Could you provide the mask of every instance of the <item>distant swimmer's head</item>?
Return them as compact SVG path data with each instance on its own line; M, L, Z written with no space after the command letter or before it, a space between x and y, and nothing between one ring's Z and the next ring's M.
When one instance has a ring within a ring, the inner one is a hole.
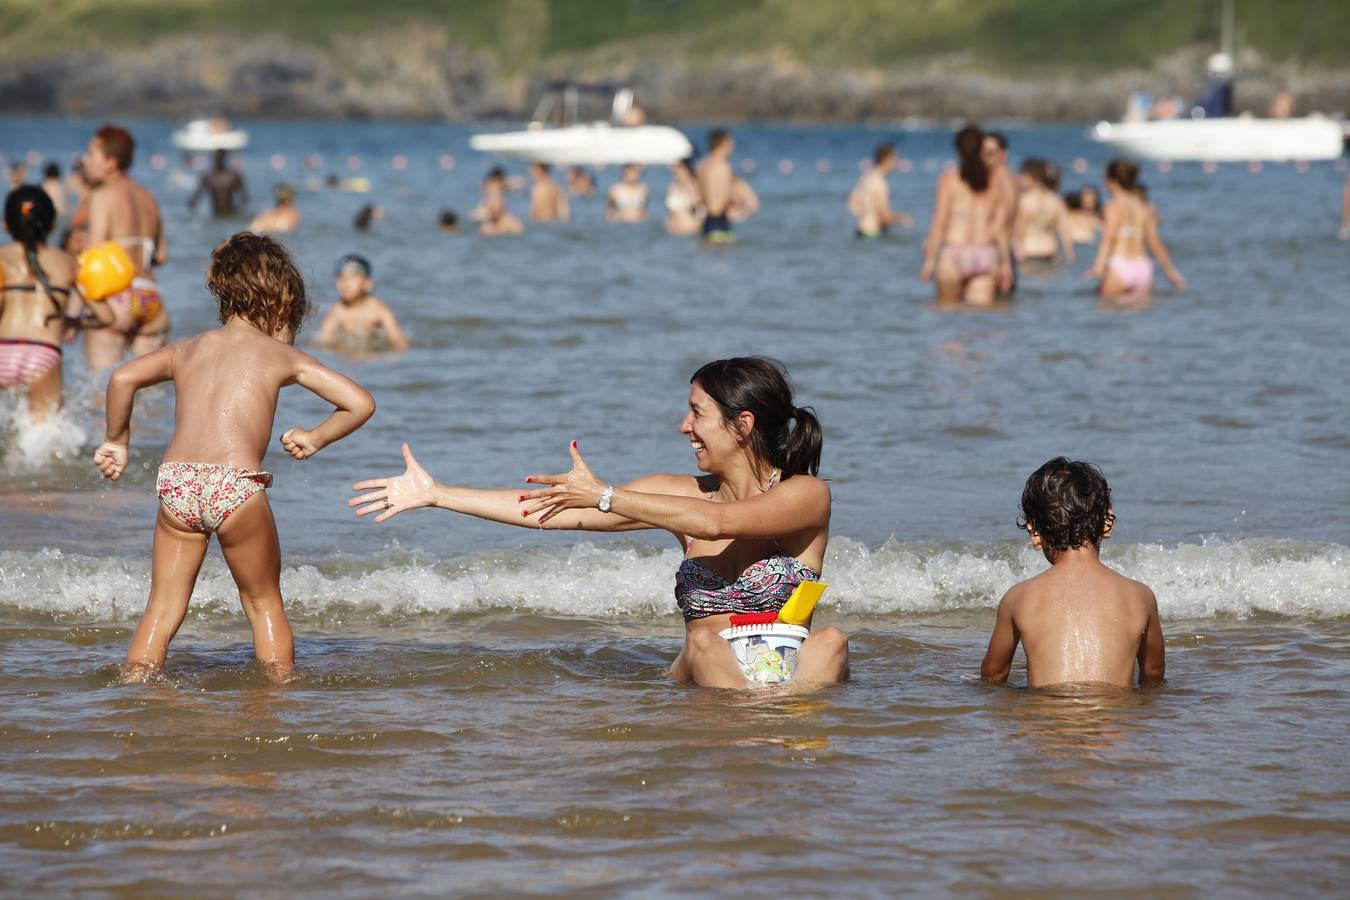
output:
M43 172L44 179L59 179L61 176L61 169L59 164L53 161L48 161L45 166Z
M1028 478L1021 499L1021 515L1016 524L1031 534L1034 546L1045 551L1071 550L1089 545L1097 546L1112 533L1114 518L1110 489L1100 469L1089 463L1057 457L1044 464Z
M780 361L763 357L741 357L713 361L700 367L691 378L689 409L680 429L692 441L700 470L722 473L733 459L749 454L757 466L780 468L783 479L799 474L817 474L824 434L812 408L795 406L787 371Z
M959 173L962 180L974 191L982 192L989 187L989 164L982 152L985 142L985 134L974 124L966 126L955 134L954 144L959 160Z
M500 167L493 167L486 175L483 182L484 185L504 185L506 178L506 174L504 169Z
M459 229L458 216L453 210L443 210L439 216L438 222L440 230L447 233L457 233Z
M1113 184L1119 189L1129 192L1135 192L1139 190L1138 178L1140 170L1139 165L1117 158L1108 163L1105 170L1106 179L1109 187Z
M1078 208L1084 211L1093 212L1100 215L1100 195L1098 189L1089 185L1082 188L1077 192Z
M382 208L374 204L367 204L360 209L354 218L353 224L355 229L361 231L368 231L374 222L381 220L383 217L383 212Z
M83 157L85 175L92 183L97 184L113 174L128 171L133 163L135 147L135 141L131 134L123 128L108 123L99 128L90 141Z
M371 265L367 259L357 254L346 254L338 262L336 268L336 285L340 299L347 304L360 300L370 293L374 286L373 271Z
M874 167L880 169L888 168L896 162L898 158L897 151L892 143L886 142L876 146L872 156Z
M24 185L12 190L6 198L4 206L5 228L15 240L28 248L45 243L55 224L56 214L54 205L48 194L39 187Z
M215 171L225 171L228 159L228 151L221 149L216 149L213 155L213 163Z
M720 128L715 128L710 131L707 137L709 152L718 152L721 148L726 148L726 152L730 153L734 151L734 140L731 134L728 130Z
M981 152L986 164L992 166L1007 162L1008 140L1002 132L988 131L983 133Z
M283 183L276 185L273 192L275 203L279 206L289 206L294 203L296 194L294 188L287 184Z
M241 232L228 239L213 251L207 274L207 288L218 299L221 324L234 317L240 318L278 339L293 343L305 318L313 309L307 298L303 279L284 245L272 238L248 232Z
M639 164L630 164L624 165L621 174L621 179L625 182L632 184L638 182L643 171L643 166Z
M546 178L550 176L551 168L550 164L542 162L536 162L530 164L530 171L533 176L540 179Z
M1028 158L1021 165L1019 171L1019 186L1024 190L1044 185L1044 161L1038 158Z

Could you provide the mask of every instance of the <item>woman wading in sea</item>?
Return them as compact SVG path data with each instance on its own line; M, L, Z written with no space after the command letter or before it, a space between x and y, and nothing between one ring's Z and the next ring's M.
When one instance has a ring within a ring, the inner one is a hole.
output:
M711 687L745 687L749 684L727 641L718 635L734 613L777 611L802 581L818 581L827 546L832 497L825 482L817 476L823 434L812 409L795 407L783 365L765 358L734 358L707 363L694 374L681 433L690 441L701 475L653 474L617 487L596 477L571 443L572 470L564 475L532 475L525 481L546 486L534 490L461 488L437 483L402 446L408 469L400 476L361 481L349 505L380 523L405 510L431 506L506 524L545 529L617 532L650 529L669 530L686 554L675 577L675 599L685 618L685 644L669 676ZM793 682L799 684L833 683L848 677L847 638L838 628L814 630L801 646Z

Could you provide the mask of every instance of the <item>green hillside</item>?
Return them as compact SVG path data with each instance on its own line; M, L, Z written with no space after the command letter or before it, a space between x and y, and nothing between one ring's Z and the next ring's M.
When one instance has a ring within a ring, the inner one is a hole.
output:
M71 51L130 45L173 34L250 35L276 32L293 40L324 44L340 31L374 32L407 25L443 29L455 41L493 51L507 70L523 70L543 61L633 52L643 55L675 52L708 59L771 50L812 65L885 66L945 57L980 68L1013 67L1024 71L1065 67L1118 68L1147 66L1156 57L1183 46L1217 45L1220 0L378 0L122 0L115 5L97 0L4 0L0 5L0 49L11 59L48 57ZM1241 42L1277 61L1293 59L1310 66L1339 67L1350 64L1350 0L1236 0Z

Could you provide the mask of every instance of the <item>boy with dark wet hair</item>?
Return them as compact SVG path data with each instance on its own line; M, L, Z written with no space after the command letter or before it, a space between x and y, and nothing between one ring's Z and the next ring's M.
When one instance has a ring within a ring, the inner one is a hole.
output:
M1099 561L1100 542L1111 536L1114 520L1110 489L1100 470L1091 464L1058 457L1044 464L1028 479L1022 495L1019 527L1027 529L1033 548L1042 551L1052 566L1048 571L1013 586L1000 601L995 627L980 671L984 680L1005 683L1019 642L1026 657L1029 688L1066 683L1093 683L1128 688L1134 685L1137 662L1139 687L1161 683L1165 674L1164 644L1155 595L1147 586L1122 576Z

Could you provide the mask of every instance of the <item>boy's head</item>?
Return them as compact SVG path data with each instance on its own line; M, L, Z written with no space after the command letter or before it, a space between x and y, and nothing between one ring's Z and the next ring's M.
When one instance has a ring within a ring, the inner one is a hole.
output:
M1057 457L1044 464L1029 477L1022 493L1019 526L1028 530L1042 551L1065 551L1089 545L1098 546L1111 532L1114 518L1109 487L1100 469L1089 463Z
M358 301L370 293L374 286L371 266L368 260L358 254L347 254L340 259L336 267L336 284L340 299L347 304Z
M312 308L306 297L303 280L285 247L273 238L242 231L228 239L213 251L207 275L207 287L219 302L219 317L222 325L232 317L244 319L266 333L283 340L293 342L303 321Z

